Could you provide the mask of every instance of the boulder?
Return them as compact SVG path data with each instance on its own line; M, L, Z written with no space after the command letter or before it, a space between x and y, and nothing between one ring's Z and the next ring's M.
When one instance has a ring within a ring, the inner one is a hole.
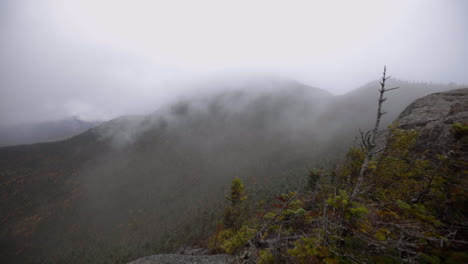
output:
M415 146L415 151L422 151L427 150L433 154L441 154L445 155L449 153L456 142L452 134L452 128L455 123L468 124L468 88L439 93L431 94L416 100L407 107L399 116L396 121L399 128L404 129L418 130L420 134L417 142Z

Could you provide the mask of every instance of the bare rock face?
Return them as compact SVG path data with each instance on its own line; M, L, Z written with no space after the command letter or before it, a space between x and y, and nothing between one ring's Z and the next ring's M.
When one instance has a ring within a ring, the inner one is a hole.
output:
M235 263L235 257L230 255L225 254L213 255L193 255L171 254L160 254L141 258L128 263L129 264L230 264Z
M455 123L468 124L468 88L439 93L434 93L416 100L407 107L399 116L396 121L401 129L416 129L420 131L420 135L414 149L419 151L428 150L433 153L442 154L447 154L455 142L454 138L451 133L452 127Z

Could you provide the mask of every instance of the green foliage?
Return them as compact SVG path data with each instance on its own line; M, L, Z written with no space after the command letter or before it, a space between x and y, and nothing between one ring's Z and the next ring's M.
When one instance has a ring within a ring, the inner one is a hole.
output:
M237 178L234 178L231 184L231 187L230 196L226 198L231 201L233 207L234 206L235 206L239 204L239 203L247 198L248 197L244 196L244 185L241 179Z
M435 226L441 226L442 222L431 212L429 212L424 204L413 204L411 205L404 202L400 200L396 200L398 205L401 210L400 212L404 214L407 218L415 218L424 222L430 223L431 224Z
M363 149L359 148L350 148L346 155L346 166L342 166L336 169L336 174L339 180L338 184L345 185L350 184L349 180L352 180L358 177L363 162L366 155L366 153Z
M247 218L246 213L247 215L246 207L241 202L248 198L244 194L244 185L242 181L238 178L234 178L231 184L231 189L229 197L226 198L231 201L231 205L225 209L224 214L223 223L226 228L239 228L243 224L243 220Z
M386 150L373 161L367 174L366 185L370 186L369 191L362 194L360 200L364 206L354 205L357 210L351 210L362 218L359 230L352 227L354 223L344 216L348 221L347 225L352 229L353 233L368 243L381 248L380 253L385 252L383 256L371 258L386 263L393 263L391 259L400 259L402 255L393 249L397 246L392 241L406 240L406 246L417 248L416 255L419 263L443 263L444 257L439 253L434 253L433 249L449 248L450 244L446 227L450 224L450 219L456 216L458 221L466 221L466 213L452 211L459 202L467 201L462 192L461 180L464 176L456 172L460 166L452 166L459 161L444 156L434 160L427 157L425 152L417 153L411 150L418 136L417 131L403 131L391 126L389 135ZM336 207L336 202L346 203L346 196L340 193L337 198L331 199L329 204ZM456 125L454 136L464 131L462 126ZM353 207L353 202L348 206Z
M411 209L411 205L410 205L405 202L401 200L397 200L396 202L400 209L406 210L410 210Z
M349 212L351 217L362 218L367 214L369 213L369 210L364 206L358 203L352 202L353 207L349 208Z
M300 199L295 199L289 203L287 207L278 215L277 220L282 221L282 232L289 234L292 231L299 229L312 220L310 215L310 211L306 210L305 207L306 205L304 201ZM274 217L283 206L283 204L297 194L296 192L291 192L286 194L282 194L276 199L281 203L274 205L277 207L264 215L264 218L270 219ZM279 231L279 225L273 225L271 229L275 231Z
M264 217L264 218L268 219L272 219L276 214L273 212L269 212L265 214Z
M274 256L273 255L270 250L261 250L260 249L259 254L258 264L274 264L275 262Z
M346 208L348 205L349 201L349 197L348 193L344 190L339 190L339 195L336 195L327 199L326 203L336 209L341 208Z
M319 239L310 237L304 237L294 243L294 248L288 250L288 254L292 257L292 260L296 263L302 263L306 264L311 263L321 263L334 264L339 263L338 258L332 253L328 247L321 244Z
M350 220L355 220L363 218L369 211L366 207L359 203L350 201L350 197L348 193L344 190L339 190L338 195L334 195L326 200L326 204L337 210L341 212L345 219Z
M230 206L232 207L228 207L224 210L223 219L223 224L225 228L235 228L235 229L240 227L248 217L247 215L247 211L245 207L237 206L234 207Z
M468 123L463 124L459 123L455 123L454 125L453 123L452 129L451 131L455 138L458 139L462 138L463 137L468 136Z
M388 239L388 234L389 236L390 232L388 229L384 228L379 228L381 229L378 229L374 236L374 237L380 241L384 241Z
M273 256L270 250L259 250L259 263L272 263L279 260L285 263L396 263L417 261L419 263L465 263L467 244L456 242L465 240L466 231L461 228L467 221L467 190L466 167L459 157L466 152L466 145L461 144L454 148L455 156L440 156L436 159L429 158L425 152L416 153L412 150L418 136L417 132L400 130L390 126L386 149L371 161L365 175L362 193L355 198L350 196L365 155L365 150L354 148L347 153L347 162L330 174L336 175L338 181L319 181L321 172L312 171L308 176L307 189L312 190L296 197L296 192L284 193L278 196L271 208L265 208L258 214L260 222L273 221L261 239L289 236L304 236L295 242L293 247L287 244L281 245L287 248L283 252ZM239 245L246 241L250 234L245 225L240 229L228 229L221 234L223 252L236 252ZM458 131L465 131L457 126Z
M236 253L238 249L242 248L248 241L250 239L256 234L256 230L247 226L242 226L239 230L231 229L227 229L220 232L217 236L217 241L210 244L212 250L222 249L223 252L230 254Z

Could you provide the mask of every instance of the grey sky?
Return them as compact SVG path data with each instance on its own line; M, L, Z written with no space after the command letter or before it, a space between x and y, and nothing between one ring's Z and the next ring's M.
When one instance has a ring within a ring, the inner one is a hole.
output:
M271 74L293 79L337 93L344 93L378 77L384 64L388 65L391 73L398 78L419 81L468 83L468 1L461 0L335 1L241 1L206 0L190 1L43 0L2 0L0 4L0 124L46 120L76 114L86 118L108 118L123 114L142 113L157 109L161 104L188 90L202 89L200 85L190 86L195 82L221 76L249 74Z

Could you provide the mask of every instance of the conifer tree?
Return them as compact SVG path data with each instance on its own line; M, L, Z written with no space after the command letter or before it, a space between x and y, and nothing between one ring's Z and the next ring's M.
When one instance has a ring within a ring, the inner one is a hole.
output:
M225 209L224 215L224 219L223 223L226 228L236 228L240 227L242 223L242 219L244 218L245 209L242 205L242 201L248 198L244 194L244 185L241 179L235 177L231 183L231 190L229 196L225 198L230 201L231 205Z
M231 184L231 189L230 196L226 198L231 201L231 205L234 206L238 205L242 201L246 199L248 197L244 196L244 185L241 179L237 178L234 178Z

